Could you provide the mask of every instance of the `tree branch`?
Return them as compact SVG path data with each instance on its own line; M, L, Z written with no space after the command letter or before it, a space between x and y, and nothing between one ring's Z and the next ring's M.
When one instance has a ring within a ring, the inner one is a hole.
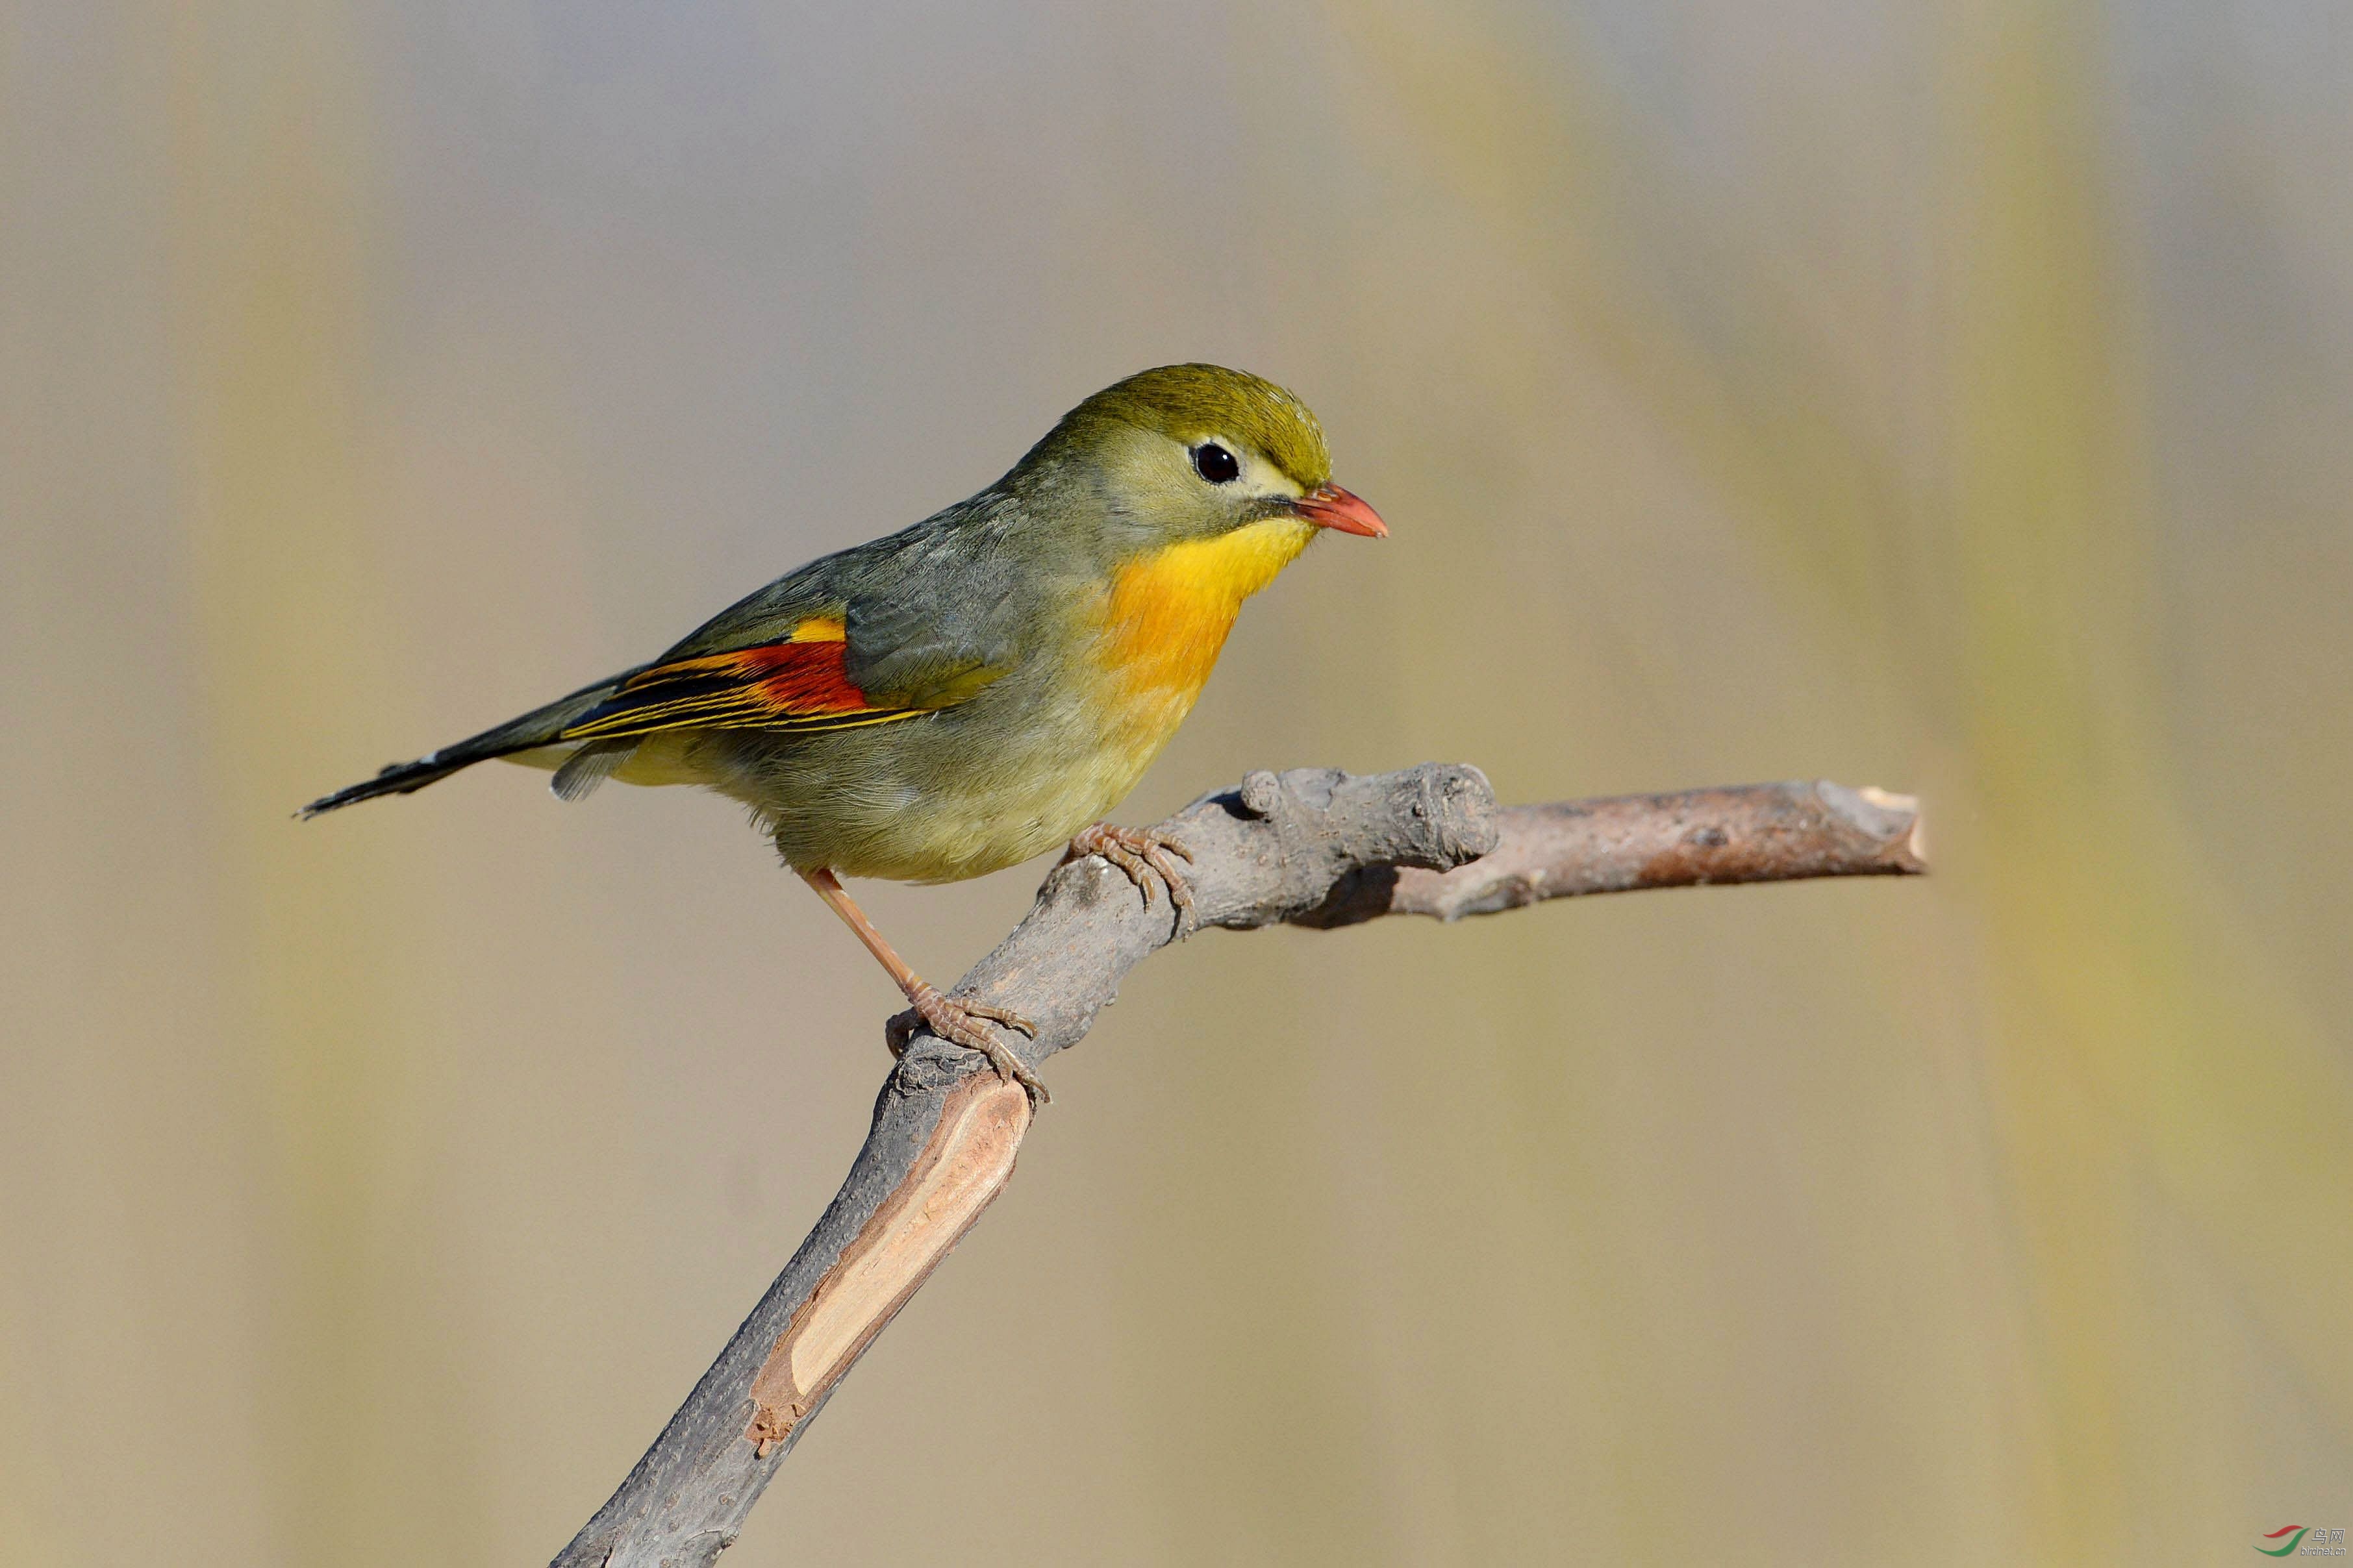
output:
M1189 879L1199 923L1242 931L1283 922L1326 928L1404 912L1451 920L1578 894L1695 884L1925 871L1915 805L1910 798L1827 784L1783 784L1500 809L1483 775L1470 766L1431 763L1389 774L1354 777L1335 771L1252 772L1238 788L1204 797L1162 825L1192 852ZM707 1568L733 1540L760 1493L841 1378L1008 1181L1032 1111L1022 1089L998 1080L978 1056L918 1032L883 1086L864 1147L817 1226L628 1477L560 1555L554 1568ZM1013 1042L1031 1067L1083 1037L1127 971L1178 935L1166 898L1146 906L1124 875L1092 857L1055 868L1023 922L955 987L953 994L1011 1009L1037 1023L1036 1038Z

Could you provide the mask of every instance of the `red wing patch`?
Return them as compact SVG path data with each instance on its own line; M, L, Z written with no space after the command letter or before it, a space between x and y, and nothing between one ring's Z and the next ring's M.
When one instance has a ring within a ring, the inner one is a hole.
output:
M655 666L628 679L615 695L560 733L565 742L615 739L680 728L745 728L790 732L811 732L913 718L927 709L874 706L846 674L847 647L840 620L819 618L803 622L787 640Z

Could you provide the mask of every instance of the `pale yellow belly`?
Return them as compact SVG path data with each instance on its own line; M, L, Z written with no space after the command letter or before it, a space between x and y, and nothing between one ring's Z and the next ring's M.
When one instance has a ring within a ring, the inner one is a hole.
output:
M1168 679L1142 679L1134 663L1107 662L1092 647L1043 689L997 689L962 708L897 724L822 737L783 772L765 770L731 793L753 804L771 827L786 859L797 865L826 864L845 876L931 882L959 880L1001 869L1055 849L1124 800L1191 710L1216 657L1213 645L1203 658L1163 670Z

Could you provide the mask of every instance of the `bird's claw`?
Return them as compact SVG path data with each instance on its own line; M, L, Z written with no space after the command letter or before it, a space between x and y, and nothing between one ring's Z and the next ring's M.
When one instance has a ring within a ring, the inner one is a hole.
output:
M1137 888L1147 909L1154 903L1155 879L1166 888L1176 917L1178 936L1187 935L1198 924L1195 903L1187 879L1170 857L1192 863L1190 849L1172 835L1156 828L1130 828L1099 822L1073 837L1065 860L1098 855L1121 870Z
M1038 1030L1036 1024L1022 1015L989 1005L967 1002L961 1004L964 1011L971 1016L994 1022L1035 1039Z
M982 1019L1035 1038L1039 1030L1032 1021L1006 1008L949 997L926 984L909 998L915 1019L944 1041L978 1052L986 1058L1002 1080L1019 1084L1029 1097L1033 1110L1051 1101L1043 1082L1014 1052L978 1024ZM913 1026L901 1026L902 1014L885 1036L895 1056L903 1056Z

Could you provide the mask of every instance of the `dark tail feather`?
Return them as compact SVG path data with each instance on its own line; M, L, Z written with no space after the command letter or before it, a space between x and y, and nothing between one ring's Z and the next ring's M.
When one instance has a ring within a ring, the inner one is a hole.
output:
M414 792L477 763L531 750L554 742L564 730L610 695L627 674L596 684L476 736L412 762L387 765L375 777L332 793L304 805L296 816L304 820L349 805L385 795Z
M374 778L343 788L303 805L296 815L302 820L355 803L388 795L411 793L498 752L443 762L438 752L413 762L387 765Z

